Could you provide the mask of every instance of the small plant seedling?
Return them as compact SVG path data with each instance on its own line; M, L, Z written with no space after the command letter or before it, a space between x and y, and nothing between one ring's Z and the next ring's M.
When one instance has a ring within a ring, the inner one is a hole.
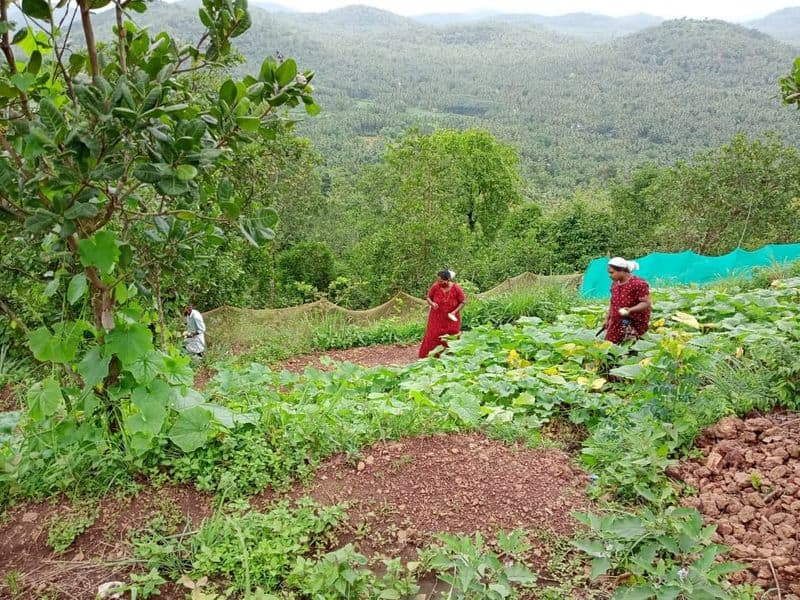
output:
M757 471L753 471L750 476L751 487L757 491L761 489L762 484L762 480L761 476Z
M63 553L72 545L76 538L93 525L99 514L99 507L94 502L75 506L67 515L57 514L51 520L48 531L48 545L57 553Z
M13 570L6 573L6 586L12 599L22 598L22 575L19 571Z

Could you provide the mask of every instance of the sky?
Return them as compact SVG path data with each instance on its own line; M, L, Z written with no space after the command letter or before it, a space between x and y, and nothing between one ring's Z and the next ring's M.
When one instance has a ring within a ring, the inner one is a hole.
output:
M758 18L790 5L792 0L781 0L738 1L724 0L560 0L556 2L549 0L277 0L277 2L296 10L307 11L322 11L353 4L365 4L405 15L445 12L469 12L487 9L495 12L530 13L553 15L574 12L590 12L614 16L620 16L644 12L667 18L717 18L733 21L739 21Z

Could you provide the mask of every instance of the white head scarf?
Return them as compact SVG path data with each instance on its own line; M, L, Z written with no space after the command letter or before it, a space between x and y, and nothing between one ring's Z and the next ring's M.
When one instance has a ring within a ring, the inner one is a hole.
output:
M448 270L449 275L451 280L454 280L456 275L456 274L454 271L450 270Z
M639 263L635 261L630 261L625 259L621 257L615 257L610 259L608 265L614 267L624 269L630 272L635 271L639 269Z

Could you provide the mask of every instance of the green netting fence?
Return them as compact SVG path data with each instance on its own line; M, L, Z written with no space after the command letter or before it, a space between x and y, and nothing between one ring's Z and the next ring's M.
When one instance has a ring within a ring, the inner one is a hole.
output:
M302 305L277 309L256 309L222 306L203 313L209 330L216 332L217 339L224 338L234 345L245 347L271 336L291 331L291 335L302 335L303 330L312 327L313 323L325 318L335 319L339 322L361 326L366 326L391 317L405 322L413 319L422 320L425 316L425 300L400 292L380 306L364 310L348 310L324 299ZM518 276L510 278L491 289L477 295L478 299L501 296L519 290L550 285L568 286L577 289L580 284L581 274L554 276L537 275L527 272Z
M800 260L800 244L783 244L779 245L768 245L754 251L738 249L721 256L704 256L691 251L676 253L653 253L635 260L640 263L640 270L635 273L646 280L654 287L674 285L699 284L708 284L723 278L737 276L749 277L755 267L765 267ZM598 258L591 262L584 275L581 290L582 297L601 299L610 297L610 282L607 272L608 258Z

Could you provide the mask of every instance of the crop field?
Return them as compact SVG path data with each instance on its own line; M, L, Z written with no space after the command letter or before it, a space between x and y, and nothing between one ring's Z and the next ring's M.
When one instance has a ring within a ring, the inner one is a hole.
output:
M151 445L136 458L113 438L83 438L56 421L64 408L47 405L45 392L36 385L27 393L28 411L4 413L2 488L6 513L0 527L0 563L4 598L91 597L102 583L114 582L131 597L194 598L767 598L800 595L800 549L795 538L800 510L800 418L794 414L800 400L800 279L785 279L763 289L713 288L657 291L652 331L630 347L614 346L594 336L606 306L585 302L547 322L526 316L511 324L477 326L462 335L441 358L373 368L326 360L291 372L238 358L220 362L200 392L185 386Z

